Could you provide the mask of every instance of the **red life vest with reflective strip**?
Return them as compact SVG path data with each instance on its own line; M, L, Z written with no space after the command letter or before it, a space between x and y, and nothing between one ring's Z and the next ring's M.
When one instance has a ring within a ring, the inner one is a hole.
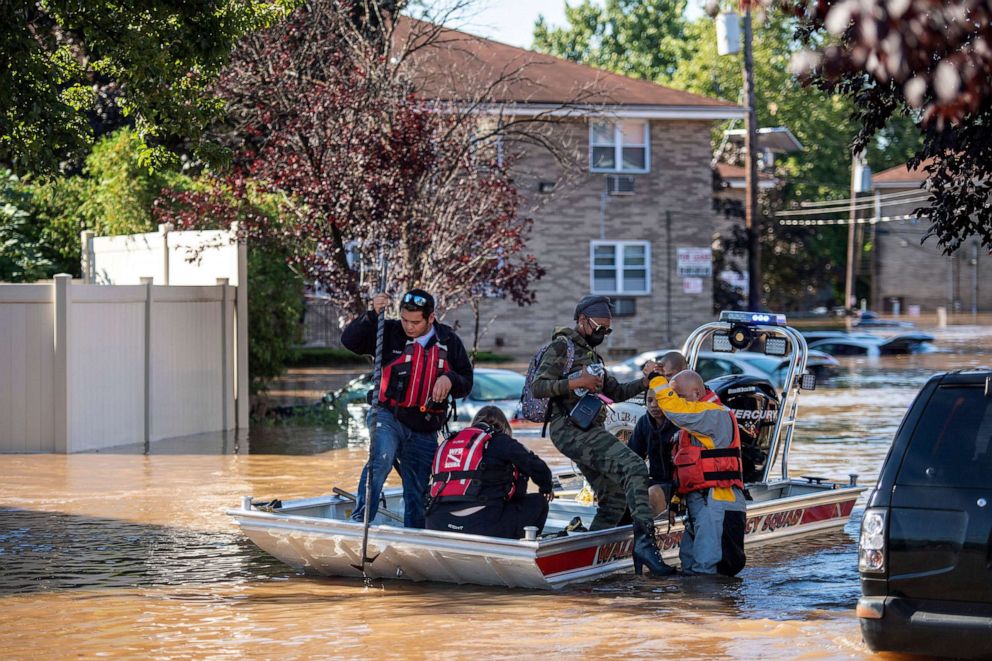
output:
M402 354L383 368L378 401L391 408L414 408L421 411L440 414L445 412L447 403L434 403L434 406L427 406L432 401L431 394L437 378L449 370L446 346L437 342L425 349L417 340L409 340L405 346Z
M726 410L733 423L733 439L730 447L707 449L693 443L690 433L684 429L680 430L674 454L674 463L678 485L677 494L684 495L694 491L718 487L737 487L743 490L741 451L739 428L735 417L732 411ZM701 401L721 403L715 393L708 391Z
M516 485L519 475L519 470L486 470L483 464L485 453L492 435L487 429L468 427L446 438L437 449L432 466L430 493L431 503L460 501L475 502L479 500L478 495L482 485L506 484L505 500L510 500L516 491Z

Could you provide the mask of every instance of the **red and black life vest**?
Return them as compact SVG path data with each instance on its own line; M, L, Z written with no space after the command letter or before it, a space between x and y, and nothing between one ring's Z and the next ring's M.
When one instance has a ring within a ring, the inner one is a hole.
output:
M726 410L733 423L733 437L730 447L707 449L693 443L690 433L684 429L680 430L674 456L674 463L678 485L677 494L684 495L694 491L718 487L737 487L743 490L740 434L736 418L731 410ZM719 402L718 398L712 391L708 391L701 401Z
M415 408L424 413L444 414L447 404L435 402L433 406L428 406L432 401L431 393L438 377L449 370L446 345L436 342L426 349L414 339L407 342L401 355L383 368L378 401L391 408Z
M432 505L437 502L480 502L479 494L481 487L489 485L506 485L504 499L510 500L516 492L516 485L520 476L517 468L498 470L487 470L484 465L485 453L492 435L486 428L469 427L447 437L439 446L433 460L430 493L430 501Z

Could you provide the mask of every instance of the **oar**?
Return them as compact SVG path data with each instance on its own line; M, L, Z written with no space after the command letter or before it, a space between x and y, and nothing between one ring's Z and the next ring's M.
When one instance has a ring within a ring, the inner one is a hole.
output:
M372 587L372 580L367 571L367 565L375 561L379 554L370 558L368 554L368 541L370 521L370 509L373 499L373 462L375 442L378 426L378 394L381 382L385 319L385 307L378 315L377 323L376 342L374 362L372 407L370 417L370 431L369 454L366 466L366 478L365 507L363 511L363 533L361 549L361 565L352 565L362 572L365 587ZM380 272L379 292L385 292L386 286L386 258L381 244L379 250Z

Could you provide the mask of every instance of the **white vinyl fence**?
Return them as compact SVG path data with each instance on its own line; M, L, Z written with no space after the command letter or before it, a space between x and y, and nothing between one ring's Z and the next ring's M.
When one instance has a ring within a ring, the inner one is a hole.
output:
M122 237L95 238L84 233L84 283L73 282L68 274L56 276L54 283L0 284L0 452L77 452L237 428L248 428L247 312L246 287L231 285L246 282L245 247L230 241L231 233L169 232L166 227L160 233ZM198 263L188 261L186 245L208 245Z

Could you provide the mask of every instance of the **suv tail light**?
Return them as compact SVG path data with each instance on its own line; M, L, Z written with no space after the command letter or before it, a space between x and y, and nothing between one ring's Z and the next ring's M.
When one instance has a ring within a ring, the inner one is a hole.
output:
M882 509L867 509L862 522L859 544L859 571L869 573L884 573L886 569L886 511Z

